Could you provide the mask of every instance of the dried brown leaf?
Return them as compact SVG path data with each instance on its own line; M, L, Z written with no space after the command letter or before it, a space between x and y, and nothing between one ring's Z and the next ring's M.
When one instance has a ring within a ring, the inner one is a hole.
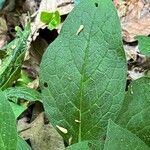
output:
M150 12L149 14L150 8L150 2L145 0L135 0L129 1L125 0L121 2L119 0L115 0L114 2L121 20L122 27L123 33L123 37L126 42L131 42L135 41L134 37L137 35L149 35L150 33Z

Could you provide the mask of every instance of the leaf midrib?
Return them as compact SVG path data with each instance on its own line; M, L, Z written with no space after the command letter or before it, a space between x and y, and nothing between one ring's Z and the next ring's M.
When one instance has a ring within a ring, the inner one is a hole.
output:
M78 142L81 142L82 140L82 134L81 136L82 130L82 104L83 98L84 84L85 78L86 80L85 73L85 67L87 63L88 54L87 56L88 52L89 53L90 37L93 25L93 23L95 18L96 10L97 10L96 8L94 14L93 12L93 17L89 33L89 37L87 39L87 43L86 47L84 51L84 59L82 60L84 60L81 71L80 75L81 73L80 86L79 91L81 91L80 94L80 100L79 115L79 125Z

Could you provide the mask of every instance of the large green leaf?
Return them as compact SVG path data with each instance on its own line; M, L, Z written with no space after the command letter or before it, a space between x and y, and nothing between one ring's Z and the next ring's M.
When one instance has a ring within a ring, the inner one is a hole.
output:
M96 140L98 141L85 141L77 143L74 144L66 148L65 150L103 150L103 148L104 140L103 142L99 140L100 141Z
M104 150L150 150L150 148L139 138L135 135L129 131L125 129L122 128L111 121L109 121L107 132L106 140L105 140L106 142L105 143Z
M0 149L3 150L16 150L17 144L17 139L16 122L15 117L13 113L12 109L8 101L7 102L7 98L5 94L5 93L0 91Z
M10 104L11 106L16 119L28 108L25 107L12 102L10 102Z
M85 141L78 143L72 145L66 148L66 150L150 150L150 148L138 137L137 136L126 129L121 128L120 126L116 124L112 121L110 120L108 124L106 137L105 138L105 144L102 140L102 139L98 141Z
M150 106L150 78L140 78L140 79L133 81L133 82L130 86L125 98L120 114L117 120L117 123L121 125L123 127L129 130L133 133L135 134L148 144L150 146Z
M72 143L79 142L83 140L97 140L104 135L109 117L113 120L115 119L121 106L124 96L126 73L126 63L121 38L121 34L119 20L115 9L111 0L82 0L71 13L66 20L59 37L49 46L42 59L40 75L40 80L43 98L44 106L48 116L51 122L68 143Z
M31 147L25 142L27 141L24 141L19 135L18 137L17 150L31 150Z
M144 36L136 36L135 39L138 40L138 46L141 53L145 55L150 56L150 37Z

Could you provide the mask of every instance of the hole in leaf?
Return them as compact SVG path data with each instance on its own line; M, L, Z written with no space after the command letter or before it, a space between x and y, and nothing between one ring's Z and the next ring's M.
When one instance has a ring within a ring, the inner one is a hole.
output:
M47 89L48 85L47 82L44 82L44 87L46 87Z
M95 3L95 7L98 7L98 3Z

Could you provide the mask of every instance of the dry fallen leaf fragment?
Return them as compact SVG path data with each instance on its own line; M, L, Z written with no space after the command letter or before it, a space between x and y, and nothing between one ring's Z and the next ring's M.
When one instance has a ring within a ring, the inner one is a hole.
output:
M118 13L120 17L123 33L123 37L126 42L131 42L135 41L134 37L137 35L149 35L150 33L150 12L149 14L150 8L150 3L148 1L142 0L136 0L128 1L118 2L118 0L114 0L116 1L114 2L118 11Z
M7 27L6 20L4 18L0 17L0 48L1 48L6 44L7 40L7 32L8 28Z
M61 15L65 15L71 12L71 11L74 7L74 0L56 0L57 2L57 8Z
M60 150L65 149L64 147L64 143L62 138L58 133L53 127L51 124L44 124L44 114L43 112L39 114L31 123L27 123L27 120L21 121L18 128L19 128L21 138L22 137L24 137L25 140L28 140L29 138L32 148L32 149L37 150L45 150L49 149L56 150Z

